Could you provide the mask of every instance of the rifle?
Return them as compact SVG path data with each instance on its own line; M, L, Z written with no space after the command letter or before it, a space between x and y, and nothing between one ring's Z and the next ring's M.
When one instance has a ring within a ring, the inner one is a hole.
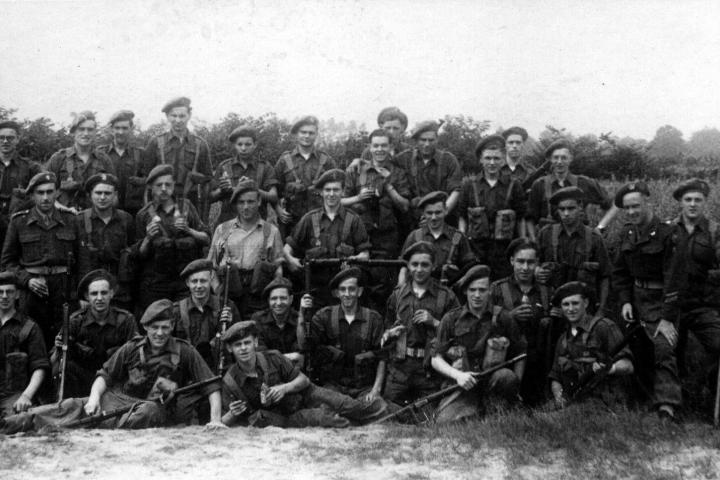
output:
M220 350L218 356L217 372L221 375L224 373L225 367L225 352L222 343L222 336L226 333L228 321L222 320L222 313L228 306L229 280L230 276L231 264L227 261L225 268L225 273L223 289L223 299L222 308L220 314L221 318L220 322L221 328L217 335L218 343L220 346Z
M406 265L405 260L393 259L355 259L333 258L325 258L321 259L306 259L305 262L306 266L308 267L305 272L306 278L306 289L309 285L308 279L311 278L311 273L309 273L309 269L313 266L333 266L345 264L350 265L355 265L371 267L402 267Z
M551 160L547 160L525 179L521 184L524 191L529 190L534 182L538 179L542 177L548 172L551 165Z
M106 412L104 411L99 414L70 422L61 426L64 428L81 428L90 427L101 423L106 420L120 416L132 410L140 402L136 402L130 405L117 408ZM176 398L178 395L192 391L221 380L222 376L218 375L205 380L194 383L177 389L171 392L167 392L153 401L157 402L163 405ZM167 397L172 393L172 398Z
M436 392L421 398L410 404L392 413L375 420L370 424L381 423L396 417L408 411L414 411L423 407L428 404L444 397L463 388L459 385L455 384L440 390ZM511 359L489 368L480 372L470 372L474 377L479 378L487 376L499 370L510 366L526 358L528 354L521 354Z
M59 371L60 379L57 395L59 404L64 398L65 383L66 377L67 361L69 342L69 336L70 298L72 290L72 282L73 253L69 251L67 259L66 284L65 287L65 299L62 307L63 311L62 340L63 338L60 372Z

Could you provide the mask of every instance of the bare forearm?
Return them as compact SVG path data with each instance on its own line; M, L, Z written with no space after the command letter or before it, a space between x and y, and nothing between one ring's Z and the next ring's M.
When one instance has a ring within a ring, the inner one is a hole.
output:
M222 408L221 395L219 390L211 393L208 397L209 402L210 406L210 422L217 423L221 423L223 419L222 414Z
M379 393L381 391L384 384L386 371L386 362L382 359L378 364L376 371L375 380L373 385L372 390Z
M46 375L45 370L41 369L36 369L32 374L29 382L22 394L31 400L32 400L40 387Z

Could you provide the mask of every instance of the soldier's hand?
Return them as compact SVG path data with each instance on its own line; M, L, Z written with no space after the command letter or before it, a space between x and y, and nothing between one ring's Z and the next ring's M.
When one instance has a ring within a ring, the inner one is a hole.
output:
M16 413L20 413L25 411L29 409L32 405L32 400L28 396L23 393L17 400L13 405L13 409Z
M187 222L187 218L184 216L179 216L174 219L174 227L178 230L184 232L189 232L190 228Z
M242 400L237 400L229 403L229 412L234 416L239 416L246 412L248 408L248 406L246 402Z
M288 257L288 266L291 272L297 272L303 269L303 266L301 262L297 257L289 256Z
M150 238L152 238L160 235L162 231L159 222L158 222L153 221L148 224L146 231L146 235Z
M46 297L50 294L46 282L44 278L31 278L28 283L29 290L37 295L42 297Z
M62 335L62 331L57 334L54 340L54 346L59 349L60 348L64 345Z
M220 322L224 322L231 323L232 321L232 311L230 307L228 306L229 307L224 307L221 312L220 318Z
M415 197L410 200L410 207L414 209L415 208L417 208L419 201L420 203L421 197Z
M272 405L279 402L284 398L285 394L285 389L283 385L275 385L268 388L265 395L266 401L265 405Z
M551 270L543 268L539 266L535 268L535 276L536 280L540 283L545 284L549 282L552 274Z
M566 401L562 394L560 395L555 397L554 400L554 404L556 409L559 410L564 409L566 405Z
M412 320L413 324L418 325L426 325L430 326L434 325L434 318L426 309L421 309L414 312Z
M521 304L510 312L512 317L516 321L522 322L526 322L532 320L534 313L533 307L528 304Z
M303 309L309 309L313 308L313 296L308 293L307 293L302 296L300 303L300 308Z
M346 170L346 171L350 173L354 173L358 174L359 173L362 160L359 158L355 158L348 166Z
M467 372L458 372L456 380L457 384L462 388L466 390L470 390L477 385L477 380L471 373Z
M678 337L678 333L674 325L670 322L666 320L662 319L659 323L655 333L652 337L657 337L658 334L662 334L667 340L671 347L675 347L677 343Z
M563 313L561 307L557 307L553 306L550 310L550 314L552 317L561 318L563 317Z
M99 402L96 401L91 398L90 398L84 407L84 410L87 416L94 416L100 413L100 407Z
M368 187L363 187L358 195L359 199L362 200L366 200L375 197L375 192L374 188Z
M592 367L593 373L596 373L600 371L605 368L605 364L603 363L597 362L593 362Z
M229 427L221 422L211 421L204 426L203 430L208 432L212 432L229 429Z
M623 319L627 322L634 322L635 320L633 314L632 306L630 303L626 303L622 305L621 311L621 315Z
M364 396L363 400L366 402L370 403L374 401L378 398L380 397L380 392L374 389L372 389Z
M128 176L128 182L130 185L137 186L142 186L146 184L146 180L145 177L134 176L130 176L129 178Z
M389 329L384 332L381 338L381 347L385 345L389 341L393 338L400 336L402 332L406 330L405 326L400 325Z
M381 176L384 179L388 178L390 176L390 172L387 168L381 167L377 167L376 170Z
M291 219L292 221L292 216L284 206L280 204L279 203L276 207L276 212L278 216L279 221L284 224L290 223Z
M219 184L219 188L224 191L232 190L233 186L232 187L232 182L230 178L224 176L220 178Z
M69 179L70 180L65 180L61 182L60 186L60 190L65 191L74 191L78 189L80 184L76 181Z

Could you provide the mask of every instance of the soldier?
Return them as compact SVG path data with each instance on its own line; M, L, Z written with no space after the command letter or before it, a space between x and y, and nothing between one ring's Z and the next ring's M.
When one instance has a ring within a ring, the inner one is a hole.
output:
M611 367L607 371L608 379L593 392L590 398L599 399L606 405L627 401L627 392L622 377L632 375L634 371L631 352L627 346L616 352L623 340L620 330L611 320L597 316L591 316L588 312L592 291L583 282L570 282L563 285L555 291L552 300L553 306L561 308L564 316L569 323L569 327L557 343L553 365L549 377L551 381L551 388L556 407L562 408L579 384L590 375L597 374L607 366Z
M566 187L556 191L552 196L549 203L557 212L560 218L560 223L545 226L538 235L539 255L540 266L536 270L536 276L539 282L547 284L557 288L565 283L576 280L584 282L593 290L598 301L598 305L591 305L591 310L598 316L604 316L609 290L609 281L612 272L608 254L602 237L598 232L583 224L582 216L585 194L577 187Z
M78 284L77 297L87 302L81 309L71 314L69 322L67 364L65 368L65 397L81 397L89 392L96 373L118 348L138 335L135 317L130 312L111 305L116 287L116 281L113 275L105 270L99 269L87 273ZM62 366L61 361L63 342L63 335L60 331L55 339L55 348L51 356L52 369L57 373Z
M282 242L278 228L261 218L259 212L261 197L256 183L251 180L245 180L237 184L229 203L235 207L237 218L229 220L219 225L214 232L208 257L220 272L223 281L227 271L226 266L230 264L229 275L230 297L238 307L243 318L248 318L255 312L263 309L262 290L276 276L281 276L283 259Z
M28 290L24 304L25 313L36 320L42 331L46 345L51 345L61 323L63 302L72 300L66 297L66 293L71 286L71 277L73 273L73 265L69 265L71 256L77 258L78 246L76 225L73 215L55 208L55 202L58 192L56 188L57 176L51 172L44 172L34 176L30 181L25 194L32 197L34 205L31 209L20 211L13 215L5 241L0 262L0 270L10 270L16 273L21 286Z
M292 126L290 134L295 136L296 146L293 150L283 152L275 164L281 200L278 205L277 209L279 224L284 235L290 235L294 227L305 213L322 206L322 199L321 192L313 185L319 180L323 173L336 168L336 163L327 153L317 148L315 144L318 133L319 120L313 116L304 116Z
M490 305L490 269L484 265L476 265L467 271L459 281L459 288L465 296L467 304L445 314L438 328L437 336L433 344L431 364L436 371L460 385L464 391L458 395L448 397L441 402L436 415L436 423L446 423L477 415L483 408L495 403L508 405L518 401L519 388L524 373L525 359L515 363L513 369L503 368L493 373L489 378L478 381L470 372L479 372L526 352L527 342L520 329L510 314L501 307Z
M403 245L402 251L406 251L410 245L420 241L426 241L434 245L436 249L436 256L432 276L447 285L452 284L458 275L460 268L475 262L475 256L464 234L446 223L447 209L447 196L445 192L436 191L425 195L417 204L427 221L425 225L411 232L407 237ZM407 270L404 266L399 273L398 285L404 284Z
M513 126L502 132L502 137L504 138L506 155L505 162L500 168L500 175L506 175L522 184L526 179L530 175L537 169L523 160L523 147L528 137L528 133L524 128L517 126Z
M17 148L22 130L19 123L12 121L1 121L0 126L0 226L3 230L3 237L9 221L9 216L26 204L25 189L30 179L41 171L42 167L39 163L19 155Z
M490 135L480 141L475 150L475 156L482 166L482 173L464 180L458 205L459 230L466 234L478 261L491 267L491 279L504 278L510 274L510 269L504 253L513 238L516 238L522 229L520 224L525 215L526 197L521 185L510 176L501 174L501 166L505 157L505 140L499 135Z
M253 180L257 186L261 202L261 215L263 219L268 219L267 212L277 204L278 198L276 173L274 167L255 155L258 144L258 137L257 132L253 127L243 125L233 130L227 139L233 146L235 152L234 156L221 162L216 169L210 188L210 202L221 201L221 209L217 224L221 223L236 217L237 213L234 205L230 200L238 183L247 180Z
M175 181L173 166L163 164L156 167L149 173L146 180L151 189L152 201L140 210L136 218L136 232L140 240L136 244L136 257L142 264L139 301L141 309L158 299L163 298L178 300L186 294L186 286L179 277L179 273L189 262L202 256L203 247L210 242L206 227L192 203L182 198L176 200L173 196Z
M223 348L219 341L222 330L222 325L229 326L235 322L240 321L240 313L232 301L228 299L228 305L224 306L220 297L212 292L211 285L215 272L212 262L204 259L199 259L191 262L181 271L180 276L187 286L190 296L174 303L175 329L172 336L188 341L199 353L212 370L216 370L219 364Z
M16 310L21 284L13 272L1 272L0 277L0 369L3 373L0 385L0 417L22 412L39 403L37 395L50 367L47 357L46 345L41 331L37 324L27 316Z
M386 346L393 338L396 343L390 354L390 359L384 391L384 398L389 401L398 403L402 400L414 401L439 389L440 380L430 368L430 344L435 337L437 327L446 313L460 306L454 293L431 276L435 259L436 251L431 243L422 241L410 246L403 254L403 258L406 262L410 281L396 288L388 299L385 320L386 329L381 343Z
M144 150L142 176L161 164L171 164L175 173L174 195L176 199L186 198L195 206L203 221L207 220L207 209L209 205L206 198L205 189L213 174L209 148L205 140L191 133L188 129L188 123L192 115L191 100L186 97L179 97L171 100L163 106L162 111L165 115L170 127L169 131L151 138Z
M391 160L401 153L412 148L411 145L403 141L403 137L408 125L408 116L397 107L392 106L382 109L378 115L377 120L378 127L386 132L390 137L390 142L389 155ZM361 154L361 159L366 160L372 160L372 154L369 147L366 147ZM360 162L354 159L347 169L353 170L360 166Z
M89 178L83 186L91 201L91 207L82 211L75 219L79 242L77 272L80 278L92 270L103 269L114 275L118 282L115 286L113 303L126 309L134 309L133 294L135 287L134 262L131 258L131 249L135 242L135 220L129 213L116 208L119 179L112 174L100 173Z
M116 171L112 161L106 154L94 149L97 130L97 123L94 113L87 111L83 111L76 116L72 123L69 131L74 137L74 145L54 153L47 162L46 169L56 175L60 182L59 193L57 197L58 202L68 208L78 211L89 207L90 203L83 189L84 184L89 178L97 173L106 173L115 174Z
M111 143L97 147L97 151L102 152L110 158L118 175L119 185L117 204L120 209L125 211L134 217L144 205L145 179L141 177L143 149L131 143L134 125L134 113L129 110L120 110L112 115L109 121L109 126L112 137Z

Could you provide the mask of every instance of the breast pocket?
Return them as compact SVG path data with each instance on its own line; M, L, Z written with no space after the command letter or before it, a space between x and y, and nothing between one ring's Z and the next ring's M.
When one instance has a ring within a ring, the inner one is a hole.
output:
M22 256L24 261L29 263L40 260L42 258L43 244L43 235L39 232L24 232L19 235L19 239L22 247Z

